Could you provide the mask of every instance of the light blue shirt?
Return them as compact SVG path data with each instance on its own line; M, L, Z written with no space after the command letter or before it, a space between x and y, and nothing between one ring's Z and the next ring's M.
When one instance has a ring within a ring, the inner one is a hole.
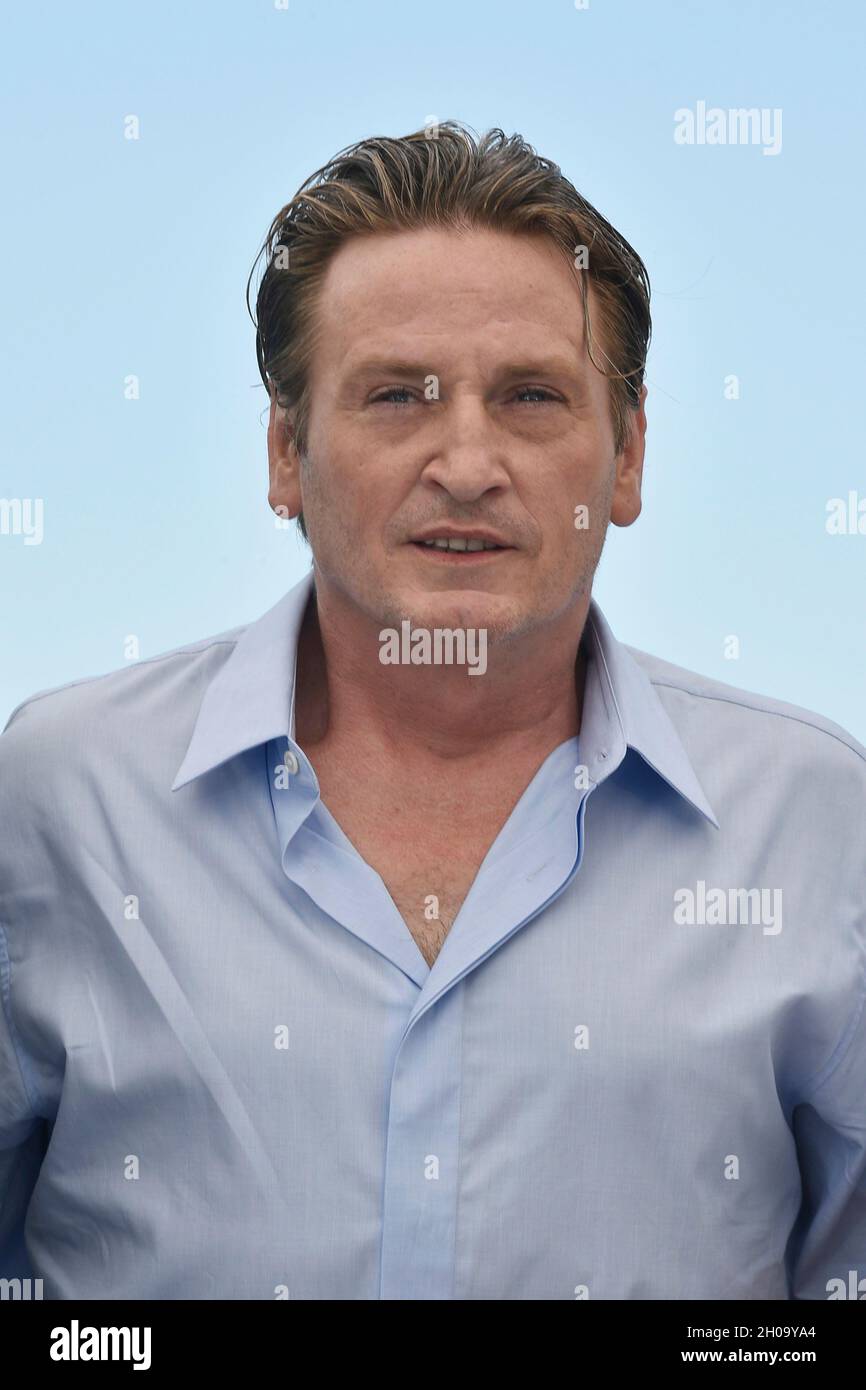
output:
M14 711L0 742L0 1276L42 1278L46 1299L822 1299L866 1294L866 1017L864 999L866 750L841 728L810 712L710 680L617 642L595 601L583 633L588 662L581 731L547 756L492 845L431 969L389 895L321 802L315 771L294 737L294 671L299 624L313 588L310 573L256 623L108 674L33 696Z

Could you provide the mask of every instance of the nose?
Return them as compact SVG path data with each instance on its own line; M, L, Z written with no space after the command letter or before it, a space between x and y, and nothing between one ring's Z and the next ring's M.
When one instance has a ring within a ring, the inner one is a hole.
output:
M501 489L509 485L510 477L507 465L505 437L492 417L482 397L474 392L456 393L440 414L440 429L432 455L424 467L423 477L425 481L437 484L459 502L472 502L490 490Z

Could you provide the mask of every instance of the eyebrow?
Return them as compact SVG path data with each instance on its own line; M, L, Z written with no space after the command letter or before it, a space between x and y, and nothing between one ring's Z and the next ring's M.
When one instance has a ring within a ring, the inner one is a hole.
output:
M350 379L367 375L398 376L424 376L429 375L431 371L429 363L424 363L382 358L362 360L349 374Z
M549 374L572 377L582 377L584 373L583 365L578 358L568 359L561 357L556 356L548 358L533 359L508 365L504 370L503 374L507 376L522 377L543 376Z
M557 356L510 363L497 372L498 377L515 378L554 375L581 379L584 374L583 364L577 359L572 360ZM429 362L423 362L383 358L373 358L362 361L348 373L348 380L354 380L365 376L424 377L434 374Z

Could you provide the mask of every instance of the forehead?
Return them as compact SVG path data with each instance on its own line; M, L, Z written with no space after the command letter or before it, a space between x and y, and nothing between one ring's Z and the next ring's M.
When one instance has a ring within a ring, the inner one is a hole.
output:
M395 345L395 339L417 347L419 338L430 343L462 341L469 336L493 346L548 349L553 345L582 356L584 339L582 306L577 275L566 256L550 238L479 228L424 228L352 237L337 252L328 266L317 303L318 341L324 356L344 362L355 349Z

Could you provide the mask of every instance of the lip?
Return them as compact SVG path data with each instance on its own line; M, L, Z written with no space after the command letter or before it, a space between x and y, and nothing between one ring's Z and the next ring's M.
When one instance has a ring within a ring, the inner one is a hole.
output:
M428 547L417 541L408 543L419 554L435 562L468 565L493 562L514 551L515 547L504 547L494 550L462 551L454 551L433 547Z
M469 540L478 540L494 544L504 549L510 549L514 548L499 535L491 530L483 528L462 528L454 526L443 525L431 528L409 539L415 544L441 539L448 540L462 538Z

